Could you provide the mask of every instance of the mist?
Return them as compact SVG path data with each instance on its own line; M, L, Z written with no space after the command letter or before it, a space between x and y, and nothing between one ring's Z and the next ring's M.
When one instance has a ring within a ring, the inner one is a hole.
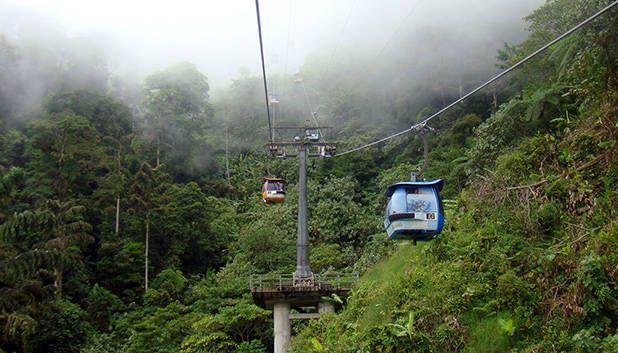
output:
M544 0L452 1L397 1L359 0L333 1L263 0L260 5L267 78L270 92L281 96L282 104L277 117L279 123L300 124L317 112L323 123L336 127L334 131L355 131L368 122L387 131L410 124L424 107L440 107L496 72L496 51L506 43L517 43L526 36L524 16L542 4ZM238 146L252 147L268 133L261 121L265 111L257 25L254 1L177 1L173 4L143 1L94 3L74 1L0 0L0 42L4 54L0 60L0 80L9 77L0 89L0 113L9 126L23 126L30 119L22 115L38 106L43 98L56 91L86 89L121 100L137 112L143 99L143 78L179 62L191 62L207 79L219 122L227 121ZM293 82L294 76L304 78L304 92ZM348 100L343 107L335 97L344 97ZM387 121L398 125L388 128L381 125ZM249 138L257 130L254 141Z
M155 1L109 1L102 3L65 0L61 1L27 0L13 1L0 1L0 31L10 40L37 39L52 46L60 41L72 38L86 38L102 50L111 73L141 76L179 61L193 62L207 76L214 91L228 86L242 68L254 76L260 73L260 64L255 6L254 1L194 1L180 0L172 3ZM524 24L521 19L544 0L454 1L397 1L359 0L331 1L265 0L260 3L267 72L271 74L295 73L311 54L322 53L332 61L343 60L349 48L372 57L396 52L398 42L420 28L449 28L461 35L477 36L491 44L516 40L523 35Z

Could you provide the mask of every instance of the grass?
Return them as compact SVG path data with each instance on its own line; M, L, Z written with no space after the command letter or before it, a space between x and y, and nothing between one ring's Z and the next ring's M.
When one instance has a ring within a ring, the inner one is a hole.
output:
M376 326L384 322L389 321L393 306L397 298L388 294L397 292L388 289L394 284L400 282L403 276L411 269L411 265L419 260L420 246L414 247L410 242L405 242L400 244L396 252L387 260L382 262L368 271L360 278L360 286L370 286L371 290L374 294L369 302L366 302L367 306L366 312L359 322L360 327L369 327Z
M497 315L489 316L473 311L471 311L462 316L462 322L468 329L465 340L466 344L463 352L488 352L508 352L510 348L509 338L503 330L498 320L501 319L508 319L508 313L501 313Z

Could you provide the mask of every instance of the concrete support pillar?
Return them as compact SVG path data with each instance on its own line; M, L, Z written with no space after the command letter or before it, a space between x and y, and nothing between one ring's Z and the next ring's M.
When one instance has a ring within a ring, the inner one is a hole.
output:
M273 308L274 326L274 353L287 353L289 350L289 346L291 334L290 322L289 318L290 308L290 304L286 302L282 302L278 303L275 303Z
M327 301L320 301L318 307L318 311L320 314L325 313L334 313L335 311L335 307L333 302Z
M306 195L307 183L306 175L307 155L307 147L303 145L299 151L299 158L298 201L298 222L297 245L297 264L295 274L297 278L307 278L312 276L309 261L309 245L307 223L307 199Z

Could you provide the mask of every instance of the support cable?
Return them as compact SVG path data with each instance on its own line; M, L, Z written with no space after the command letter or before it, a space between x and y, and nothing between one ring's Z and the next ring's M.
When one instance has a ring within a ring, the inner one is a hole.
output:
M314 111L312 105L305 87L304 80L304 78L302 82L301 82L305 98L306 101L310 111L310 115L313 119L315 123L319 128L320 124L317 112ZM320 127L319 129L318 127L318 131L321 136L322 134Z
M262 35L260 15L259 6L259 0L255 0L256 8L257 20L259 37L261 60L262 70L265 95L265 99L267 114L269 128L269 132L270 142L273 143L274 141L273 137L271 117L270 113L268 92L267 85L264 56L263 47Z
M618 4L618 0L614 2L604 8L569 30L540 48L534 52L502 72L466 94L427 118L413 125L407 129L381 139L341 153L334 155L336 157L348 154L380 143L412 131L422 129L430 121L482 89L519 67L532 58L544 51L549 47L573 33L603 14Z
M301 86L302 86L305 99L308 107L310 111L310 117L313 118L316 123L317 126L319 126L319 121L318 123L317 118L314 114L315 112L312 105L306 90L304 82L304 78L302 82L301 81Z
M429 152L428 144L428 140L426 134L428 131L432 131L433 129L427 126L426 128L422 130L421 134L420 134L423 141L424 153L424 159L423 166L419 172L418 170L417 176L419 176L423 174L426 170L428 166Z

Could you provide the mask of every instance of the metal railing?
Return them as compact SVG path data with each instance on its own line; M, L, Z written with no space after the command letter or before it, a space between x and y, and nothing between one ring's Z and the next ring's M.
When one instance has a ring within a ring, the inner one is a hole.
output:
M250 289L253 291L257 289L274 288L280 290L300 287L322 289L344 289L353 287L358 281L359 277L359 273L327 273L325 274L313 274L313 277L298 279L292 274L251 274L249 279Z

